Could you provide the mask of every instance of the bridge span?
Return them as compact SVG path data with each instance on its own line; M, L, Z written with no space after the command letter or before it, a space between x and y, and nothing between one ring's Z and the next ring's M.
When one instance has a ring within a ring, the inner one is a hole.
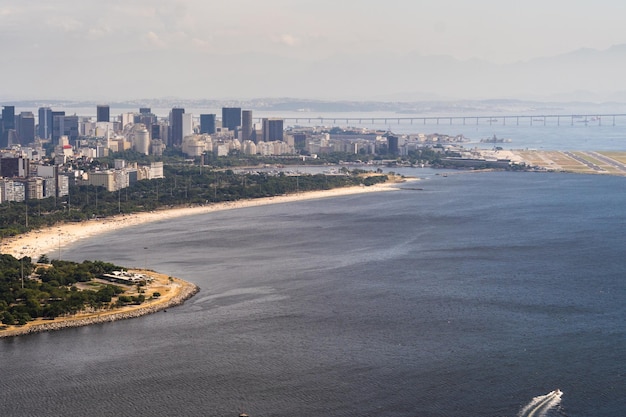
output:
M602 114L552 114L522 115L462 116L397 116L377 117L359 116L339 117L333 116L327 117L323 116L313 117L308 116L283 118L284 122L297 125L301 123L313 124L321 126L331 124L361 125L366 124L374 125L409 124L437 125L441 124L452 125L487 125L492 126L496 125L509 126L572 126L576 125L595 126L615 126L619 123L626 125L626 114Z

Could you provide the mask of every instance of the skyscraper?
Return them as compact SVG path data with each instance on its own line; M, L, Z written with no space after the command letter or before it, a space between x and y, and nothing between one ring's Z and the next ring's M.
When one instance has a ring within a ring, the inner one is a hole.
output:
M182 137L185 138L185 137L193 134L194 133L193 128L193 114L189 113L185 113L184 115L183 113L183 124Z
M304 133L297 133L293 135L294 139L294 147L297 151L301 151L306 149L306 134Z
M63 131L62 135L67 136L72 144L78 139L79 133L79 116L74 115L72 116L63 116Z
M200 114L200 134L212 134L216 133L216 114Z
M392 155L397 155L399 152L399 146L398 137L396 136L389 135L388 137L387 135L388 149L388 153Z
M2 126L3 130L15 129L15 107L13 106L3 106L2 111Z
M236 131L239 126L241 126L241 108L222 108L222 127L231 130Z
M97 122L110 122L110 107L107 105L97 105Z
M17 131L19 143L23 145L28 144L34 142L35 136L35 118L33 112L21 112L18 118Z
M253 116L251 110L242 110L242 122L241 126L242 128L242 136L241 140L243 141L247 140L251 140L252 136L253 126Z
M172 146L181 146L183 137L183 115L185 112L184 108L173 108L171 111L169 116L170 130L169 144Z
M2 111L2 120L0 126L0 147L5 148L14 143L13 138L15 135L15 110L14 106L3 106Z
M52 119L52 127L51 125L50 130L52 137L53 143L56 145L59 139L63 134L63 123L65 115L65 111L51 111Z
M272 141L282 141L284 132L283 125L284 122L283 119L271 119L265 118L262 120L263 136L263 141L267 142Z
M38 111L38 136L43 139L50 139L52 136L52 110L48 107L40 107Z

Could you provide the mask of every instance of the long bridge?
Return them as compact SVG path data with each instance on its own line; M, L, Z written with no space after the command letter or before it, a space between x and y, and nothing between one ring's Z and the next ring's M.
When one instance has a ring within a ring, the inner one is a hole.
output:
M286 122L293 124L306 123L319 125L344 123L348 125L367 124L375 125L404 124L425 124L472 125L478 125L527 126L555 126L568 125L573 126L578 124L603 126L601 125L615 126L619 119L626 119L626 114L617 113L609 114L583 113L579 114L550 114L528 115L502 115L460 116L392 116L379 117L357 116L342 117L332 116L327 117L323 116L315 117L306 116L281 118Z

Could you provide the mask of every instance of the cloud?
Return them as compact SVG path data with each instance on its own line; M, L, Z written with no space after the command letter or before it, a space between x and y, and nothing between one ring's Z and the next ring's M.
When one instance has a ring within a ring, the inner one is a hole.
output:
M5 8L0 8L0 17L10 16L11 15L15 14L15 9L8 7L3 7Z
M47 19L46 24L50 27L61 30L65 32L74 32L80 30L83 26L81 22L71 17L67 16L53 16Z
M204 49L205 49L212 45L211 44L210 42L202 39L197 38L193 37L191 41L193 45L197 47L197 48Z
M143 38L146 42L155 47L160 48L165 48L168 46L166 42L159 37L155 32L151 31L148 31Z
M112 30L109 26L105 25L104 26L94 27L90 27L88 31L88 35L89 39L98 39L104 37L112 32Z
M273 42L292 47L297 45L300 44L300 39L290 34L281 34L280 36L274 37L273 38Z

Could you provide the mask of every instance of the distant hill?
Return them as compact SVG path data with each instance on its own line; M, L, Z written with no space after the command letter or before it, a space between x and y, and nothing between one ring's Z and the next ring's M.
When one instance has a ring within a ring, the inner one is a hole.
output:
M4 100L38 97L105 101L147 97L175 97L193 99L241 100L256 97L305 97L330 101L344 100L361 101L422 101L473 100L511 98L536 101L622 101L626 99L626 45L617 45L605 50L581 49L564 54L508 64L497 64L479 59L459 60L449 56L408 53L401 55L357 54L337 56L322 60L301 60L258 53L225 55L207 54L192 54L186 50L164 54L157 50L111 55L107 65L96 65L87 58L73 62L71 71L56 71L53 83L41 75L41 68L36 61L15 63L5 66L3 75L12 81L3 86ZM136 68L137 62L143 71L129 74L129 68Z

